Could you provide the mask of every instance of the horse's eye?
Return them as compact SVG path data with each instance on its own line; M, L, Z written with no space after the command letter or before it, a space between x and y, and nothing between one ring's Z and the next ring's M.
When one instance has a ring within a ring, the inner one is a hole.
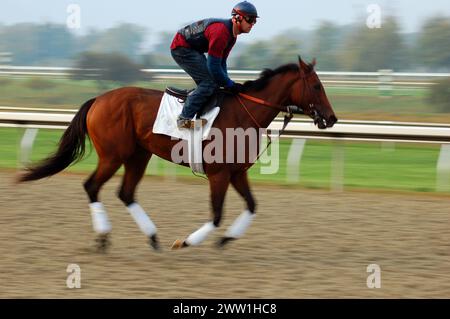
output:
M316 84L314 87L315 90L320 91L321 89L321 85L320 84Z

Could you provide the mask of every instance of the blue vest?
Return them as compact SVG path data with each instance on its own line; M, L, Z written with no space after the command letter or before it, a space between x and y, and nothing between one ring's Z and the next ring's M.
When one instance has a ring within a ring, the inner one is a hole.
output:
M232 36L233 32L233 27L231 19L219 19L211 18L198 21L187 26L179 30L178 33L182 34L185 38L188 44L195 50L203 53L208 52L209 44L207 39L204 34L207 27L213 23L222 23L226 26ZM227 47L233 44L233 38L231 35Z

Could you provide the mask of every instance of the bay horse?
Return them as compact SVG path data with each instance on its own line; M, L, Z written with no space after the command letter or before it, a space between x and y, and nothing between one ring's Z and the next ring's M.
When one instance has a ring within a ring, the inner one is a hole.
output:
M144 175L148 162L153 154L172 162L171 149L179 142L165 135L153 134L152 130L163 94L163 91L133 87L125 87L113 90L89 100L83 104L60 139L57 151L37 165L29 168L19 176L18 181L23 182L37 180L57 174L73 163L81 160L84 154L86 135L90 138L98 155L98 163L96 169L84 183L84 188L89 198L93 227L97 235L97 248L103 251L110 245L109 236L111 226L105 208L99 200L99 190L116 172L123 164L125 169L118 196L125 205L142 232L147 236L150 245L157 250L159 246L156 226L135 198L136 187ZM287 64L272 70L266 69L257 80L244 83L244 94L225 96L220 112L212 126L223 132L228 128L267 128L277 115L282 111L287 111L289 106L297 106L308 116L312 118L320 130L331 127L336 123L337 119L318 76L314 69L315 61L307 65L299 56L297 64ZM212 211L212 219L184 240L175 240L172 249L199 245L221 222L225 195L230 183L245 201L247 208L234 222L219 241L217 246L222 247L230 241L241 237L249 226L256 213L256 204L250 188L247 171L254 161L247 156L244 163L229 163L225 161L209 163L204 162L204 170L209 182ZM212 141L205 140L203 149ZM180 165L189 166L189 163L181 162Z

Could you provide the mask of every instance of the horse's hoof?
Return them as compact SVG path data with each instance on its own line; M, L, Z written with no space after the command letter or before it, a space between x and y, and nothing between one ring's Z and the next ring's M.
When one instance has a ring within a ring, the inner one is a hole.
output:
M237 238L227 237L222 237L217 243L217 247L220 248L224 248L225 246L226 245L231 241L235 240Z
M97 237L95 241L96 241L96 246L97 252L102 253L106 253L108 249L111 245L108 234L102 234Z
M149 243L152 248L156 251L160 251L160 245L158 239L156 235L154 235L149 238Z
M174 250L176 250L190 246L183 240L177 239L172 245L171 249Z

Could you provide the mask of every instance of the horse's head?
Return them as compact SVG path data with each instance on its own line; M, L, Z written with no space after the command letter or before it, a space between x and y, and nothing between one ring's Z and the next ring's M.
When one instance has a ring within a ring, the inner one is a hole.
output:
M296 105L301 108L306 115L312 118L319 129L331 128L338 120L330 104L323 86L314 68L316 63L315 58L312 63L308 64L302 61L301 57L299 55L299 78L295 83L291 92L291 101Z

